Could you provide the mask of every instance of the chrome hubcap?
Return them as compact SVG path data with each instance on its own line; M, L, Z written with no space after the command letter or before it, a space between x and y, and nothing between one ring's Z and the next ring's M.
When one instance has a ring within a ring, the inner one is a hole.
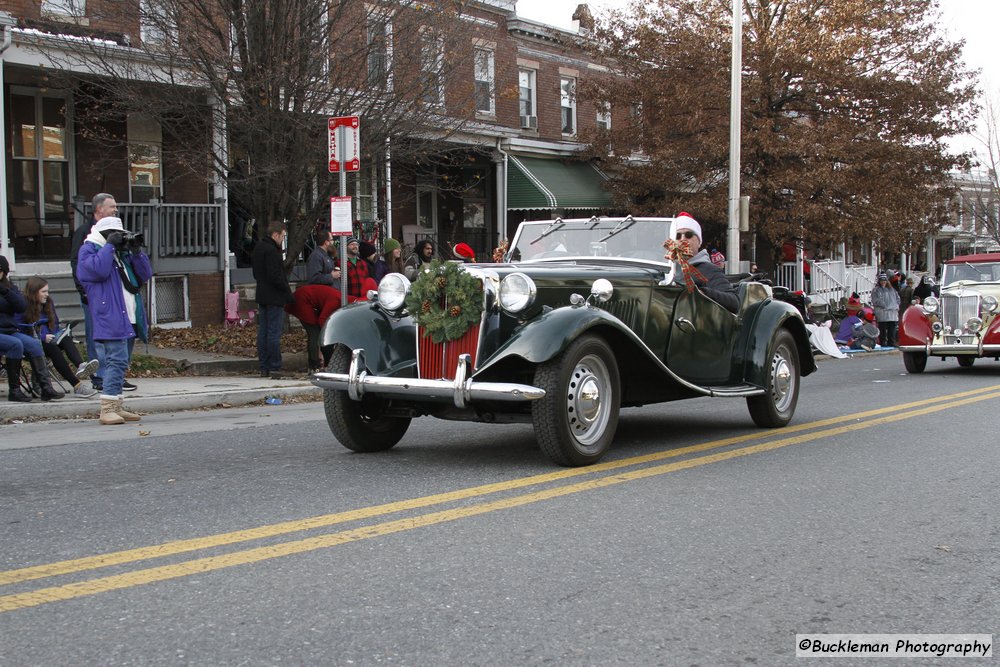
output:
M603 435L609 419L609 411L607 402L601 400L610 384L610 374L603 361L599 357L587 355L575 365L567 389L566 406L569 425L575 438L583 445L591 444Z
M789 407L794 391L794 375L782 348L776 352L772 361L772 395L775 407L780 411L784 411Z

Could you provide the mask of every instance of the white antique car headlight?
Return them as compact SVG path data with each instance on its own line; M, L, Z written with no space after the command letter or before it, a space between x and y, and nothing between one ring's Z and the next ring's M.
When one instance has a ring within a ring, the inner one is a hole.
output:
M968 332L973 333L977 332L981 329L983 322L979 317L970 317L965 323L965 328Z
M982 298L981 303L982 310L984 314L991 314L997 311L999 303L997 298L991 295L987 295Z
M403 306L406 296L410 288L411 283L403 274L395 273L389 273L380 281L378 289L378 303L388 310L398 310Z
M933 314L937 312L939 307L939 303L938 299L932 296L928 296L923 300L922 307L926 314Z
M504 311L513 314L520 313L533 303L537 294L536 286L532 279L523 273L516 272L506 276L500 284L499 295L499 302Z

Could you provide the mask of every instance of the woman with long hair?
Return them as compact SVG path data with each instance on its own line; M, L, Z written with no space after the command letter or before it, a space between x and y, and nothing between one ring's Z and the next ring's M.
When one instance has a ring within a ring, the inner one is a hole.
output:
M399 241L390 237L385 240L382 255L375 263L373 278L378 282L388 273L403 273L404 265L401 256L401 247Z
M18 377L22 359L27 356L31 369L32 382L40 388L40 398L44 401L62 398L64 394L53 388L41 344L37 339L20 330L17 318L26 308L26 301L15 283L9 279L10 267L7 256L0 255L0 334L4 335L0 343L7 361L8 379L9 386L8 401L30 402L32 398L19 390Z
M86 398L94 396L97 392L84 386L82 382L98 369L97 359L84 362L74 341L60 328L55 306L50 296L48 281L38 276L33 276L27 280L25 288L25 298L27 306L24 312L16 314L16 319L20 324L31 327L41 343L44 353L52 362L57 371L73 388L73 394Z

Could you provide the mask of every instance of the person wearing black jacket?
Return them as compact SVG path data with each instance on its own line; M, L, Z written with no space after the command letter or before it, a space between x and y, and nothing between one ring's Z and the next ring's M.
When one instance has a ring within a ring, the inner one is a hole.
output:
M707 296L731 312L736 313L739 309L739 297L736 289L726 276L723 270L713 263L708 252L700 247L702 231L700 224L688 213L682 212L673 220L671 238L676 243L685 243L690 256L688 263L699 272L703 279L695 278L698 288Z
M99 364L98 369L91 375L91 381L94 389L100 392L103 388L103 365L97 352L93 334L93 324L84 287L77 276L78 256L81 247L97 221L105 217L117 217L117 206L116 201L112 195L105 193L98 193L92 199L93 209L92 217L86 222L75 230L72 238L70 256L71 269L75 285L79 293L84 317L87 356L89 360L98 360Z
M267 236L258 241L254 248L252 259L252 269L256 284L256 300L258 304L257 323L257 348L261 377L275 376L282 366L280 338L283 329L285 312L283 306L294 301L283 264L282 244L287 234L284 224L280 222L271 222L266 229Z

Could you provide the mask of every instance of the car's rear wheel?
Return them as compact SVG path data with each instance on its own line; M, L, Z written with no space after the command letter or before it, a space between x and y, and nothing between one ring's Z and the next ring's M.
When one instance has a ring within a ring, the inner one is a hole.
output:
M975 362L976 358L971 356L958 356L957 359L959 366L964 368L968 368L973 366Z
M903 354L904 366L908 373L914 374L918 374L923 372L926 366L927 360L927 354L924 352L904 352Z
M410 424L411 418L385 417L383 413L387 403L385 399L370 395L363 397L361 401L351 400L346 391L326 389L324 393L324 408L328 424L333 434L346 448L358 452L374 452L388 450L397 444L405 434ZM328 370L335 373L348 373L351 361L351 350L342 345L337 345L332 353Z
M592 464L600 459L610 446L616 430L621 400L618 367L612 350L604 340L589 334L580 338L554 359L538 366L534 376L535 385L545 390L546 396L532 403L532 419L538 442L543 453L554 462L566 466L579 466Z
M797 345L791 333L785 329L778 329L772 341L769 356L768 374L764 394L747 398L748 409L754 422L761 427L783 427L790 421L794 413L798 398L800 379L800 369Z

